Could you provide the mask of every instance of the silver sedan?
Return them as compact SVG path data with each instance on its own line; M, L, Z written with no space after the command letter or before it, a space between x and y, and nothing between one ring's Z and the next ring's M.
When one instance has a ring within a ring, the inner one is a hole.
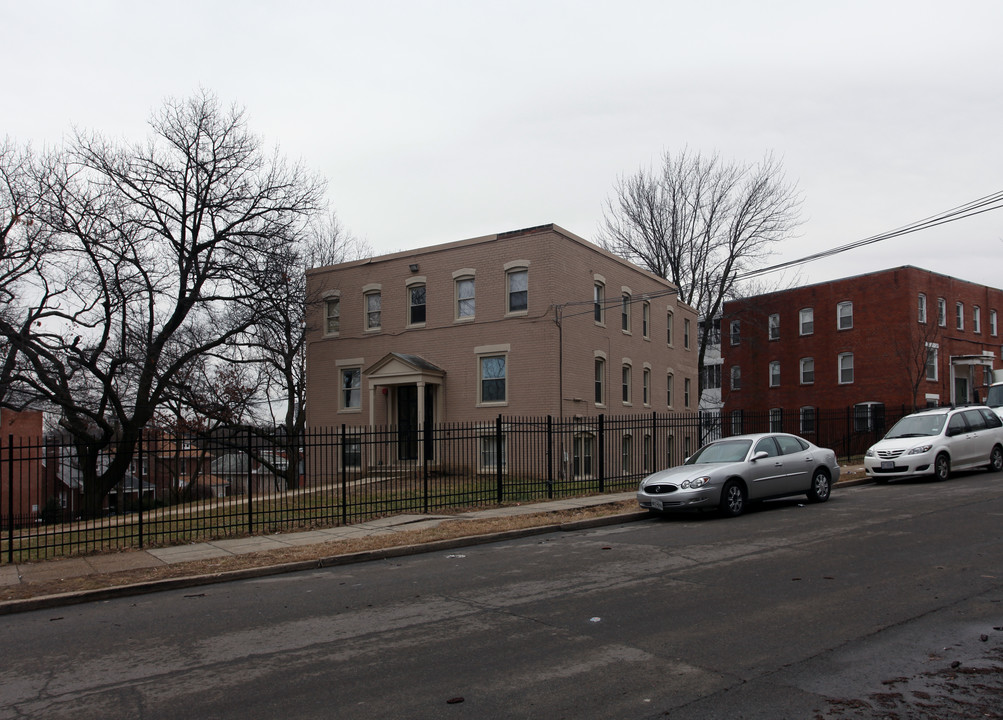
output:
M749 501L803 494L812 502L825 502L829 498L832 486L839 480L840 470L834 451L817 446L798 436L781 433L738 435L704 445L682 465L656 472L643 480L636 496L640 506L653 511L665 511L710 508L718 508L724 516L734 517L743 514Z

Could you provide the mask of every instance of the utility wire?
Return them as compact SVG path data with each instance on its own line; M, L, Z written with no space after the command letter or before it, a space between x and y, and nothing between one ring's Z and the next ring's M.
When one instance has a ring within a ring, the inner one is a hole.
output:
M735 279L739 280L751 278L804 264L889 239L916 232L1002 208L1003 208L1003 191L991 194L944 212L896 229L798 259L739 274Z

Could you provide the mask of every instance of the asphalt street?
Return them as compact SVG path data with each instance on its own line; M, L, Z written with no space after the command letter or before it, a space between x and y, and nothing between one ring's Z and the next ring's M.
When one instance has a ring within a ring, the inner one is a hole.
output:
M997 689L1003 686L1003 477L978 471L943 483L915 482L840 488L824 506L791 499L768 503L737 519L683 516L553 534L408 557L0 617L0 639L8 652L0 674L1 718L243 718L673 718L767 718L1002 717Z

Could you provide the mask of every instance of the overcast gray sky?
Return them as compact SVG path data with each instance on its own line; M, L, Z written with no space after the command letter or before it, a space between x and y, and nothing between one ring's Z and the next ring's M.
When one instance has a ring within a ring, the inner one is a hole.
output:
M37 147L58 143L74 126L133 141L147 136L146 120L167 96L185 97L201 87L247 108L252 130L329 180L329 199L344 225L382 254L552 222L593 240L615 178L684 148L750 165L772 152L804 195L804 222L798 238L780 245L776 263L876 235L1003 190L1003 91L1001 77L1001 0L679 1L664 0L464 2L445 0L159 2L0 0L0 21L7 72L0 112L0 133ZM908 264L999 287L1003 231L1003 209L803 266L799 280L807 283Z

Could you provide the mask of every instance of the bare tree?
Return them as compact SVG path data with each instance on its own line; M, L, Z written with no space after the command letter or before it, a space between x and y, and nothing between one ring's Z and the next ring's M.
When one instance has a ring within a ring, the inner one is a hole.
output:
M319 217L289 246L287 256L282 260L281 282L262 289L261 298L271 308L261 318L239 356L255 369L259 401L269 414L273 426L280 428L279 438L282 463L273 467L268 455L258 459L274 474L285 478L287 488L298 485L299 440L306 425L305 396L306 390L305 355L309 307L325 302L322 296L307 297L306 272L310 268L363 258L372 254L369 245L346 231L333 212Z
M47 158L38 174L39 205L30 217L58 238L58 261L34 278L47 294L30 327L12 317L0 317L0 333L26 362L12 379L21 389L52 401L61 410L61 426L73 436L84 479L86 510L98 511L104 496L126 475L138 435L176 385L177 375L198 357L209 355L246 336L262 318L260 294L263 281L281 282L273 273L293 241L321 205L324 183L300 167L264 153L259 139L249 133L242 109L225 107L204 91L184 100L169 100L150 122L154 135L144 144L121 146L94 135L77 134L69 147ZM123 441L106 466L98 463L98 455L115 440Z
M38 196L33 185L33 159L29 149L16 146L9 138L0 142L0 319L27 332L36 320L37 304L43 304L50 292L46 285L44 268L50 257L51 235L43 225L35 221L34 214L38 206ZM24 400L23 396L14 397L12 380L20 357L15 345L0 334L0 403L14 408Z
M928 317L924 323L908 323L893 336L893 346L894 352L900 363L904 377L908 383L912 396L914 412L919 409L919 387L928 376L928 368L937 361L936 343L940 335L940 329L935 320ZM933 369L935 374L937 368L934 364Z
M754 167L725 163L716 155L707 158L684 151L677 155L665 152L659 172L641 169L635 175L619 177L606 204L598 239L601 246L677 284L681 301L695 308L705 321L699 341L698 368L702 374L707 344L713 330L712 319L719 315L725 301L737 295L737 276L753 268L771 253L773 245L789 236L799 224L801 197L795 186L786 181L779 163L770 155Z

